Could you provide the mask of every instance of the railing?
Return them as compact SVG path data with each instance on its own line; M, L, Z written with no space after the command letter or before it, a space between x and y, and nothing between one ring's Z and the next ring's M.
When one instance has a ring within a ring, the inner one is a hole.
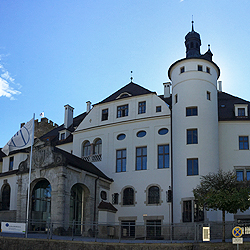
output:
M216 222L209 222L209 224L195 223L170 224L148 223L139 223L128 221L129 222L123 221L119 223L108 224L104 223L82 223L75 221L69 223L52 221L38 221L30 220L28 227L28 237L39 238L73 240L96 241L134 242L151 242L153 241L169 243L180 242L202 242L202 232L203 226L208 226L210 229L210 241L222 241L222 230L223 224ZM232 229L236 226L242 226L232 222L226 222L226 239L231 241L232 237ZM246 232L243 236L245 241L250 241L249 225L244 224L242 230ZM0 236L6 236L6 233L0 233ZM15 222L20 222L25 223L24 221L12 221Z
M89 162L95 162L102 161L102 154L97 154L95 155L83 156L82 159Z

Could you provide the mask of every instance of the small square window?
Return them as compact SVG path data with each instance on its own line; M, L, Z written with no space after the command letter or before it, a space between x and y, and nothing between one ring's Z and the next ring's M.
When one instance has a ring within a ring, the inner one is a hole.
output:
M198 115L198 111L197 107L187 107L186 110L186 116L197 116Z
M65 133L62 133L61 136L61 140L64 140L65 138Z
M180 68L180 73L184 73L185 71L185 67L184 66Z
M108 120L108 109L103 109L102 112L102 121L107 120Z
M120 106L117 107L117 118L122 117L128 116L128 112L129 108L128 110L128 104Z
M202 65L198 65L198 71L203 71L203 66Z
M211 100L211 92L207 91L207 100Z
M208 67L206 67L206 72L210 74L210 68Z
M161 106L157 106L156 108L156 112L161 112Z
M238 108L238 116L245 116L245 108Z

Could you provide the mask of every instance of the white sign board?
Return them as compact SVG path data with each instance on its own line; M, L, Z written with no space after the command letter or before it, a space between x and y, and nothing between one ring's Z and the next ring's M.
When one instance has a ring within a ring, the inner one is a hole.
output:
M235 244L243 244L243 238L239 238L241 237L237 238L232 238L232 243Z
M203 227L203 241L210 241L210 227Z
M25 225L27 224L23 223L19 223L5 222L1 222L1 232L6 233L18 233L25 234Z

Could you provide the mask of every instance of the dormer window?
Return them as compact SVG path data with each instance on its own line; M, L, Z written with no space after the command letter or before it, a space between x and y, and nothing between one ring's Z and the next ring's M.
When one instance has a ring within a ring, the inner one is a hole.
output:
M71 133L67 130L61 130L63 131L59 131L59 140L65 140L70 134Z
M236 104L234 105L235 111L235 116L240 118L241 116L241 118L248 117L248 104Z
M65 138L65 133L61 133L61 138L59 139L64 140Z

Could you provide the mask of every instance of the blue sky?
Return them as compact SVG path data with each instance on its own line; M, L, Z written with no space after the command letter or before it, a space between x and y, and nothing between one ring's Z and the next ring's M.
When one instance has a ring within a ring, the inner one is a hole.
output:
M214 55L213 60L221 68L221 76L219 80L223 80L223 91L250 101L250 72L249 67L250 49L249 45L250 27L250 2L246 0L231 1L215 0L104 0L1 0L0 5L0 108L0 147L4 146L20 127L20 123L29 121L35 115L37 119L42 118L38 115L44 111L47 118L58 124L62 124L64 115L64 105L69 104L75 108L74 116L86 111L86 101L90 101L94 104L102 100L123 86L130 82L130 71L133 71L134 82L160 94L164 94L162 83L168 81L167 72L170 65L177 60L185 57L184 37L191 29L192 14L195 22L194 26L196 31L200 33L202 42L201 53L205 53L209 44Z

